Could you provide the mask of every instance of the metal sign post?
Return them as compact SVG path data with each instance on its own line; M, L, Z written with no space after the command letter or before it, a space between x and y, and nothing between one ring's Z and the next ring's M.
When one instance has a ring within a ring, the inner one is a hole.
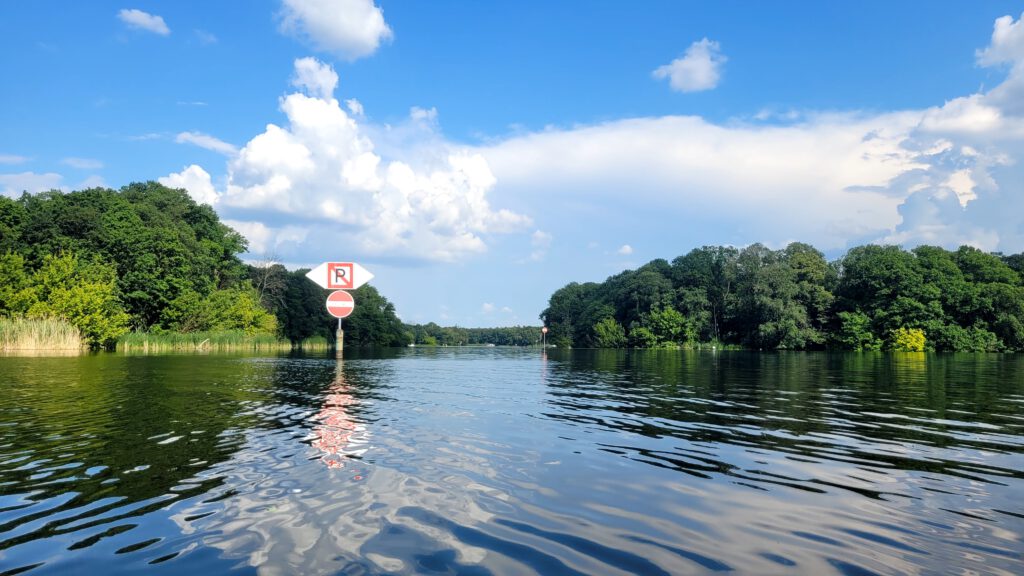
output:
M338 358L342 358L343 348L343 344L344 332L342 326L342 318L338 318L336 333L336 355Z
M340 357L343 350L343 342L344 334L343 330L342 319L350 315L354 311L355 305L354 299L350 293L341 290L330 293L327 299L326 306L329 313L338 319L336 334L336 355Z

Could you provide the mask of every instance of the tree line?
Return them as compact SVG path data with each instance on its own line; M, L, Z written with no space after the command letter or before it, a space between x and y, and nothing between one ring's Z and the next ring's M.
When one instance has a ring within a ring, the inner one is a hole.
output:
M757 243L744 248L705 245L669 262L660 258L597 283L571 283L554 292L540 317L550 329L550 340L558 346L647 348L708 345L769 349L925 350L991 352L1024 350L1024 254L1005 256L964 246L954 251L923 245L908 251L896 246L869 245L852 248L842 258L829 263L821 252L805 243L794 243L775 251Z
M483 328L466 328L455 326L443 327L432 322L427 324L416 324L406 325L406 329L409 334L411 342L417 345L432 346L441 346L482 345L492 344L498 346L531 346L540 344L541 336L541 326L522 326Z
M250 335L275 334L296 344L312 336L333 340L336 321L327 314L324 305L325 292L305 277L306 270L289 271L279 265L254 266L243 263L239 257L247 248L246 239L222 222L210 206L196 204L185 191L149 182L131 184L118 190L95 188L72 192L51 191L17 198L0 197L0 317L61 318L77 327L91 347L108 347L129 331L164 332L240 331ZM371 286L355 290L356 310L345 322L346 345L395 345L407 342L407 334L392 305Z

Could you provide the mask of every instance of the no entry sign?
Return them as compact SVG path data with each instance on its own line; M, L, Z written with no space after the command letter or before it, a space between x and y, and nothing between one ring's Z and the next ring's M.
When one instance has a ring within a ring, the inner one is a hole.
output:
M340 319L347 317L354 311L354 300L351 294L347 292L339 290L330 294L327 299L326 306L329 313L333 316Z

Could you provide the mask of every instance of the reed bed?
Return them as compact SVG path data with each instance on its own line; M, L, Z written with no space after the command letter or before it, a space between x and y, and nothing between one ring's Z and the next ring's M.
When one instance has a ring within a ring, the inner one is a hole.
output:
M22 318L0 318L0 351L79 351L84 347L79 330L65 320L53 318L30 319Z
M319 336L307 338L300 342L297 348L306 351L310 351L329 350L333 348L333 344L323 337Z
M224 352L229 351L256 351L287 350L291 348L291 343L272 334L249 335L242 331L220 331L212 332L177 333L169 332L152 333L148 332L131 332L117 341L116 350L120 352L133 352L202 351Z

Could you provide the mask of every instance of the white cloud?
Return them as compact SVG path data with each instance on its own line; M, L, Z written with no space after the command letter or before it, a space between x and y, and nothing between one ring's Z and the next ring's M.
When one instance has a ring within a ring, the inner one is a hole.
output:
M494 304L484 302L481 307L481 311L486 314L489 314L494 312L496 308Z
M1014 252L1024 250L1024 174L1021 162L1024 157L1024 24L1008 15L995 20L990 45L976 53L980 66L1009 66L1005 80L986 93L978 93L954 99L925 111L923 121L907 137L902 147L918 153L925 169L910 171L894 181L887 192L905 197L899 208L900 222L884 240L908 244L927 243L946 245L968 244L987 250Z
M102 168L104 164L100 161L95 159L76 157L67 157L61 160L61 163L77 169L86 170L94 170Z
M364 115L364 108L360 101L354 98L345 100L346 107L353 116L362 118Z
M172 33L161 16L150 14L141 10L135 9L121 9L118 14L118 18L124 23L131 28L143 30L165 36Z
M551 234L538 229L533 232L530 239L532 248L529 261L542 261L545 257L551 245L553 238Z
M1008 252L1024 251L1024 79L1024 24L1009 17L996 20L991 45L978 53L978 64L1008 66L1007 78L988 92L966 95L928 109L877 113L817 113L804 111L768 124L733 121L719 125L698 117L677 116L626 119L600 124L522 134L478 148L500 183L498 190L528 205L544 206L549 219L560 206L616 206L616 222L632 217L666 233L677 232L679 221L701 229L705 242L720 241L742 244L758 241L773 244L796 237L828 251L866 242L934 243L949 247L965 244ZM652 210L667 218L650 219Z
M31 159L24 156L8 154L0 154L0 164L5 164L10 165L21 164L26 162Z
M369 55L376 51L382 41L389 40L394 36L384 19L382 10L371 0L282 0L281 31L306 41L316 49L336 55L348 60L352 60Z
M500 193L542 199L550 206L556 193L564 203L609 205L629 189L632 203L647 206L715 233L724 230L740 231L731 237L739 243L759 241L773 244L794 237L830 250L865 242L933 243L949 247L964 244L1008 252L1024 251L1024 81L1024 23L1005 16L995 22L990 45L976 53L979 65L1005 67L1007 77L991 90L963 96L930 108L886 113L823 114L803 111L781 115L766 109L754 118L771 124L715 124L698 117L639 118L516 136L480 149L500 182Z
M714 88L718 85L721 75L721 69L727 58L721 54L720 47L718 42L705 38L693 43L686 51L683 57L678 58L669 63L654 70L652 74L657 79L669 79L670 86L673 90L681 92L693 92L709 90Z
M269 124L264 132L254 137L228 162L226 184L220 192L212 191L208 174L197 166L167 177L199 197L213 196L223 217L246 214L240 221L274 222L275 234L290 225L308 228L311 240L322 246L346 245L359 254L422 260L452 261L487 250L486 235L519 230L530 224L530 218L505 210L493 210L487 198L496 181L483 157L468 150L446 144L433 132L425 132L430 141L443 143L420 155L416 143L410 142L404 156L397 149L391 158L379 154L367 132L372 132L346 113L328 90L337 82L332 70L317 61L296 60L296 80L306 93L293 93L281 99L281 108L288 120L286 127ZM253 243L272 244L278 240L262 239L263 231L253 230Z
M40 174L32 172L23 172L11 174L0 174L0 194L14 198L19 197L23 192L36 193L61 188L62 175L54 173L46 173Z
M634 250L629 244L623 244L616 252L616 254L621 255L629 255L633 254Z
M634 207L657 211L678 221L724 221L748 235L747 241L765 241L782 231L825 248L844 247L851 238L892 229L899 222L898 199L878 190L896 176L916 166L916 153L901 148L901 142L920 119L920 113L899 113L873 116L845 115L815 115L805 123L783 126L731 124L727 126L713 124L699 117L679 116L627 119L597 125L523 135L479 149L501 183L501 193L553 206L551 199L619 207L626 218ZM629 190L628 202L623 197L623 190Z
M438 114L436 108L432 107L427 109L415 106L410 109L410 117L413 121L429 123L433 123L437 121Z
M552 239L552 235L546 232L539 230L535 230L531 237L531 244L535 247L546 247L550 246Z
M230 156L238 152L237 147L229 143L223 141L213 136L199 132L192 131L179 133L175 138L175 142L180 143L188 143L222 154Z
M308 229L297 226L285 226L277 228L270 227L260 222L225 219L224 223L241 234L247 239L249 253L262 255L276 254L282 249L286 249L303 243L308 235Z
M1001 64L1019 65L1024 59L1024 25L1020 20L1014 21L1013 16L1007 15L997 19L994 24L990 45L982 50L978 50L976 54L978 63L983 66L991 66Z
M75 188L77 190L82 190L94 188L106 188L107 184L105 180L102 176L93 174L87 177L78 184Z
M196 203L215 205L218 198L209 173L199 166L195 165L190 165L180 172L157 179L160 183L171 188L186 190Z
M332 99L338 82L338 76L332 67L311 57L299 58L294 62L295 72L291 81L291 85L302 90L311 97L326 100Z

